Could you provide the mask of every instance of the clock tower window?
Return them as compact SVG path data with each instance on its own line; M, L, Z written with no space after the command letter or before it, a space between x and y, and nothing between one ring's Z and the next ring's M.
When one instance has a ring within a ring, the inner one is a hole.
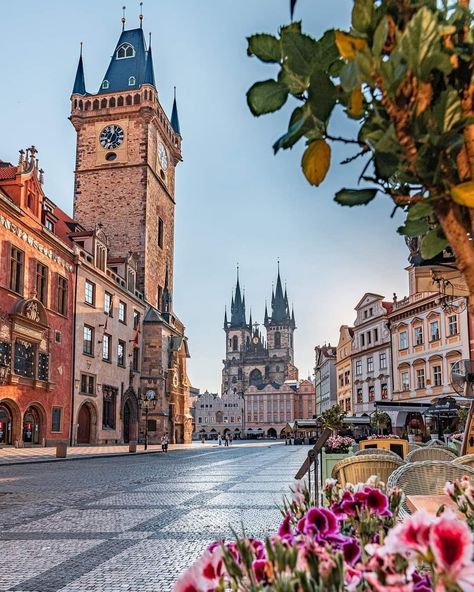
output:
M108 89L109 87L109 82L108 80L104 80L102 84L102 89Z
M134 48L131 44L127 43L123 43L117 50L116 55L116 59L122 59L131 58L135 56L135 52Z

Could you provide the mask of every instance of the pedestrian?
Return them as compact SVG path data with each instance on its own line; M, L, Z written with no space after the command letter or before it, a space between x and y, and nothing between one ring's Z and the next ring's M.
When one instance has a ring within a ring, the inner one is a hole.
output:
M218 437L218 445L221 446L222 444L222 438L219 432Z
M168 452L168 444L169 442L167 433L165 433L161 439L162 451L166 453Z
M224 444L227 448L229 445L229 436L227 432L225 435L225 440Z

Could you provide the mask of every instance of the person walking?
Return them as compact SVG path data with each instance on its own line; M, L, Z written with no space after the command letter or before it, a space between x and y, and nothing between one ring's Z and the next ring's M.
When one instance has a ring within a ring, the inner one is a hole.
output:
M225 435L225 440L224 444L227 448L229 445L229 436L227 432Z
M221 446L222 444L222 438L219 432L218 437L218 445Z
M166 453L168 452L168 447L169 441L167 433L165 433L161 439L162 451Z

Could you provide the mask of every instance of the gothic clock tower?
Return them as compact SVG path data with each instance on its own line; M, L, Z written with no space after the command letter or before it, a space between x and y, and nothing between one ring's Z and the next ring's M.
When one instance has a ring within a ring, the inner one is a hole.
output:
M175 99L170 120L159 102L154 75L151 44L146 44L142 28L122 31L103 80L98 91L93 94L86 92L82 55L79 61L71 101L71 121L77 133L77 143L74 198L74 218L87 228L94 228L97 224L106 222L108 235L111 242L110 257L124 257L131 251L138 255L137 288L144 293L145 300L162 311L169 303L173 287L175 184L175 167L181 159L181 137L176 103Z

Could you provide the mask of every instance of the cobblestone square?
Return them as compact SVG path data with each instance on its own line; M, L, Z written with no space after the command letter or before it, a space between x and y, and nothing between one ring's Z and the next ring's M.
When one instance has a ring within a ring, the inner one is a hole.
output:
M0 536L5 577L0 580L0 592L169 592L176 578L214 539L231 536L231 526L240 533L243 527L249 535L262 537L274 531L280 517L277 505L294 482L293 477L307 454L308 447L244 443L228 448L206 445L164 454L69 461L54 463L0 466Z

